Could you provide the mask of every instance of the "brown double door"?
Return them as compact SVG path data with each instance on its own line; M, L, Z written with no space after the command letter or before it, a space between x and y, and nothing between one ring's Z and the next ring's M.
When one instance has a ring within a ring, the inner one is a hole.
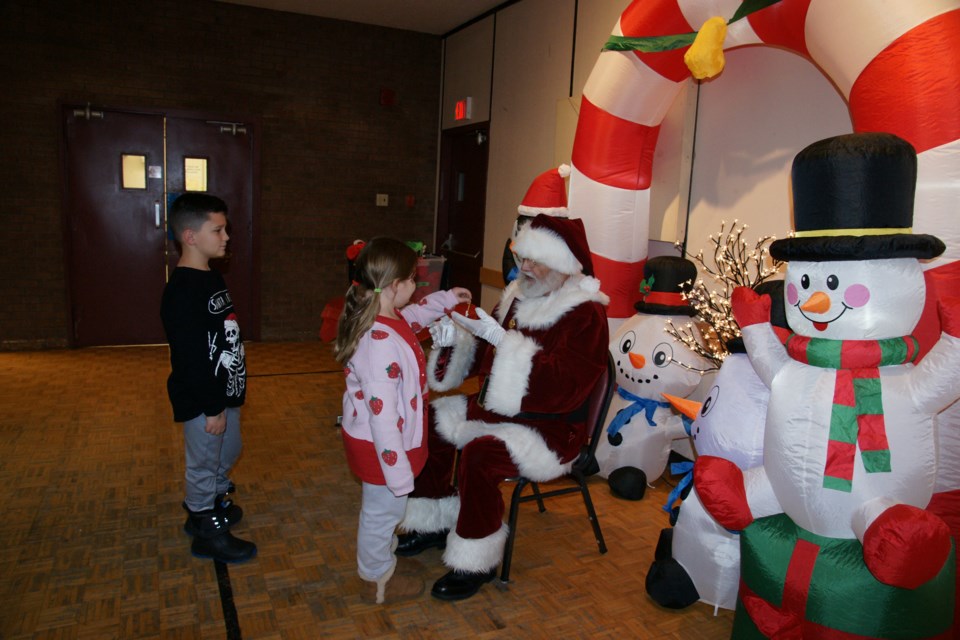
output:
M185 117L165 114L107 110L91 111L85 107L65 106L64 129L66 240L72 338L74 346L149 344L165 342L159 311L161 296L168 274L179 260L176 246L167 230L166 213L169 202L188 189L215 194L228 204L230 239L227 258L213 265L224 273L246 338L259 339L259 310L254 261L255 134L252 123L232 123L226 119Z

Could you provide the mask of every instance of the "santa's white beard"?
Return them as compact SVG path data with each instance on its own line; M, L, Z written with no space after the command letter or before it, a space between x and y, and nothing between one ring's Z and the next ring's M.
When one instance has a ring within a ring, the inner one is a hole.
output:
M542 278L537 279L534 275L524 272L520 272L517 280L519 289L522 295L526 298L535 298L547 295L559 289L563 284L567 277L566 275L555 271L550 271Z

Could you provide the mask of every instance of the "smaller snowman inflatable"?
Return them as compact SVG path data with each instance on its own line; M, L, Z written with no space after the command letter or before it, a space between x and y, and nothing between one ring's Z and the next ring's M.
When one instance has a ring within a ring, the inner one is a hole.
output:
M617 388L608 414L609 420L596 452L601 476L607 478L614 494L627 499L641 499L647 483L663 475L672 444L692 458L687 431L680 414L674 412L661 394L688 397L701 381L701 372L709 367L706 361L676 342L665 332L666 320L672 320L676 324L686 323L696 312L683 296L697 276L696 266L690 260L676 256L660 256L649 259L644 267L644 279L641 285L642 300L634 304L638 313L624 322L612 338L609 349L615 361Z
M725 609L735 609L740 567L739 535L720 526L704 508L693 485L681 504L675 526L662 529L645 585L648 595L662 607L681 609L700 601ZM763 461L763 442L769 391L753 370L741 338L727 342L727 354L703 402L667 396L673 407L692 420L691 433L696 454L723 457L744 470L760 466ZM757 284L755 291L770 295L775 301L773 323L782 336L787 333L782 301L783 281L776 280ZM776 300L780 302L777 314Z
M772 257L789 262L785 278L785 310L792 334L784 345L769 325L770 298L739 287L731 300L754 369L771 391L766 423L762 466L744 472L723 457L699 456L694 471L695 485L705 507L724 528L741 531L741 580L733 637L862 638L945 638L953 622L954 552L946 523L927 509L937 478L937 413L960 396L960 307L956 298L940 299L941 338L918 363L918 341L911 335L925 303L925 284L920 260L935 257L946 248L937 237L911 233L917 166L916 153L909 143L888 133L867 133L839 136L814 143L796 155L792 170L796 237L775 241L770 248Z

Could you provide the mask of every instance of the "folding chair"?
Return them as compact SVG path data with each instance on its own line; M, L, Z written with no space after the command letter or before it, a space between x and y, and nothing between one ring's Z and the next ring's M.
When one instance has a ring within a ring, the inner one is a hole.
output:
M543 500L545 498L577 492L582 494L588 517L592 525L600 554L606 553L607 549L588 488L588 477L596 473L599 468L595 455L596 449L602 435L604 425L616 383L615 369L613 358L608 354L607 368L598 381L587 401L588 424L593 424L588 443L583 447L567 476L574 481L576 485L541 493L537 483L522 476L507 479L516 483L511 500L508 524L509 531L501 566L500 585L506 588L509 578L520 503L536 500L541 513L546 511ZM527 484L531 486L533 493L525 496L521 495Z

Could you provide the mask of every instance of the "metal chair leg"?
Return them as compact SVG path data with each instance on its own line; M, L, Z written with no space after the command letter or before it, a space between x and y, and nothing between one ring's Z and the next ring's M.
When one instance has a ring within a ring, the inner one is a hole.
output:
M508 522L508 536L505 545L503 558L501 567L500 582L504 585L509 582L509 577L512 560L512 555L515 538L521 494L528 481L524 478L519 478L512 494Z
M581 491L589 520L590 520L598 547L600 553L603 554L607 552L607 548L603 536L587 484L587 478L583 477L578 477L577 479L580 485Z
M542 496L539 489L538 483L534 482L530 482L538 507L540 514L546 511Z

